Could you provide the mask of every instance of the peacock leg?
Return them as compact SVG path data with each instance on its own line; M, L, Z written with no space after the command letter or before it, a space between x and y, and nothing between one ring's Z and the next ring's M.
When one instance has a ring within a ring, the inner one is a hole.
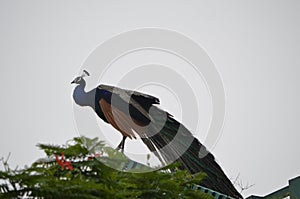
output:
M119 150L121 149L122 154L124 151L124 149L125 141L127 137L125 136L123 136L122 140L116 149Z

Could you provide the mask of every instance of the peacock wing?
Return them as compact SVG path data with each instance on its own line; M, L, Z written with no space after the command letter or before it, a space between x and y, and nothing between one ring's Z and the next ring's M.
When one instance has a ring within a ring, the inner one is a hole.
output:
M114 105L119 107L121 111L122 110L121 105L124 106L125 104L128 112L128 105L133 107L133 109L134 109L140 113L145 117L150 120L152 119L148 112L150 108L153 104L159 104L159 99L153 96L143 93L140 92L123 89L117 87L106 85L99 85L97 89L102 90L108 92L112 94L112 98L111 98L109 103L113 103ZM137 119L139 118L134 118Z
M134 119L127 114L117 108L113 105L109 103L104 99L99 100L99 104L105 117L110 124L116 129L124 136L131 138L135 138L135 140L137 136L144 137L144 131L145 133L144 126L146 124L139 122L140 121Z

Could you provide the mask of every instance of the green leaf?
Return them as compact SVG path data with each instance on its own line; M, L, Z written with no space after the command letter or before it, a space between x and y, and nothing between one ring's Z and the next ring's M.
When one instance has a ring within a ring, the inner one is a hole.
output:
M84 137L76 137L65 146L41 144L36 145L46 153L47 157L40 159L32 164L29 168L14 170L8 169L5 171L0 171L0 198L21 198L25 196L29 198L108 198L208 198L212 197L199 191L193 190L190 187L195 183L199 183L206 175L202 173L192 175L185 171L179 170L180 163L174 163L156 171L141 173L131 173L135 171L150 171L154 169L140 164L140 170L134 168L128 169L132 172L121 172L108 167L104 163L112 164L121 170L132 161L122 153L106 146L103 141L99 141L97 138L91 139ZM73 170L58 165L55 158L56 153L59 156L61 161L68 161L73 165ZM61 154L65 154L65 160L61 160ZM95 158L94 154L103 154L102 156Z

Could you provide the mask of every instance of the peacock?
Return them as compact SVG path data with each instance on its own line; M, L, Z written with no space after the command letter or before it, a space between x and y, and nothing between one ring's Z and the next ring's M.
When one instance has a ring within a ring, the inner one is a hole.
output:
M125 139L133 139L140 138L147 147L164 165L175 161L180 162L180 168L188 170L192 174L200 172L205 172L208 176L200 182L200 185L235 198L242 198L241 194L237 191L216 161L214 157L192 134L187 128L175 119L172 115L158 107L160 102L158 98L141 92L128 90L108 85L100 85L89 91L85 91L86 83L84 77L91 75L84 69L83 74L75 78L71 83L77 85L73 92L73 99L77 105L85 107L91 107L97 115L105 122L110 124L123 135L122 139L117 148L124 151Z

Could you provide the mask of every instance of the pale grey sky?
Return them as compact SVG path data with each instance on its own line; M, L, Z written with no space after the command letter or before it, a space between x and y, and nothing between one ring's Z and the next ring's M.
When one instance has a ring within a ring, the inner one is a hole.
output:
M245 182L256 185L243 194L247 196L251 194L264 195L287 184L287 180L300 175L300 160L298 156L300 135L299 131L300 97L299 62L300 42L299 37L300 33L299 14L300 5L298 1L188 1L58 1L1 1L0 2L0 44L1 87L0 110L1 124L0 157L5 156L11 151L11 165L28 165L43 155L35 146L38 142L61 144L77 135L73 118L72 102L71 95L73 87L69 84L77 73L80 66L94 49L101 43L116 34L133 29L145 27L160 27L177 31L190 37L204 48L216 65L223 79L226 96L226 118L222 136L212 152L229 177L236 177L240 172L240 177ZM160 100L167 104L168 97Z

